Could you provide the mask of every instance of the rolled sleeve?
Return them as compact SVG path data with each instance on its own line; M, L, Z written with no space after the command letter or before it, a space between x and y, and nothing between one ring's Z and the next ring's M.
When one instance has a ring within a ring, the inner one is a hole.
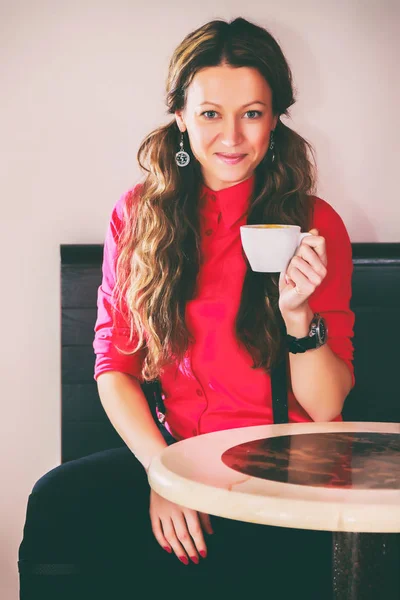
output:
M93 346L96 357L95 361L94 376L95 381L100 374L109 371L117 371L129 374L142 381L141 373L146 350L142 349L132 354L125 354L119 350L132 351L138 341L135 337L129 342L130 330L125 311L123 313L116 308L113 292L116 282L116 271L117 249L118 240L122 230L123 218L123 207L128 194L133 192L123 195L113 209L105 237L102 270L102 282L98 289L97 300L97 317L94 329L95 334Z
M352 291L352 276L353 268L351 243L345 226L340 216L329 204L317 197L314 208L313 225L326 240L327 262L327 275L322 283L310 298L309 303L312 310L321 314L326 321L328 332L327 342L332 351L347 364L352 376L352 387L355 383L353 360L354 350L352 340L354 333L354 326L355 316L350 307L350 302Z

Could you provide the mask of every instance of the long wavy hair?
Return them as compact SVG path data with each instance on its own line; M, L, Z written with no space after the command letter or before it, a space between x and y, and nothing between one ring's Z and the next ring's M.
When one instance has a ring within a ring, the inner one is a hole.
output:
M126 198L123 230L119 240L115 293L120 311L124 310L129 323L131 348L129 354L145 348L142 376L145 381L157 379L166 365L182 361L192 340L185 321L186 303L193 298L200 261L200 244L197 205L202 183L201 169L191 150L188 135L184 133L184 146L191 159L188 166L181 168L175 163L175 155L179 148L181 134L175 119L151 132L141 144L136 157L145 179ZM254 67L266 79L272 91L274 115L288 115L288 109L295 102L290 68L277 42L267 30L241 18L231 21L213 20L187 35L171 57L166 85L166 101L169 115L185 107L187 89L197 72L204 68L225 64L235 67ZM246 223L275 223L296 224L307 232L311 221L312 197L315 181L314 154L311 145L297 133L278 120L275 130L275 159L272 163L269 150L256 168L254 186ZM285 357L284 324L279 308L278 274L254 273L248 265L243 287L240 306L236 320L236 336L253 358L253 367L269 370Z

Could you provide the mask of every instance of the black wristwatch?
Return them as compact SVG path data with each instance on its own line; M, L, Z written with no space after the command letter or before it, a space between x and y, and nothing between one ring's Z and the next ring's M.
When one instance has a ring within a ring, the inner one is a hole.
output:
M325 321L318 313L315 313L310 325L310 330L308 336L301 338L297 338L288 334L286 335L288 351L294 354L307 352L307 350L319 348L327 342L327 333L328 333Z

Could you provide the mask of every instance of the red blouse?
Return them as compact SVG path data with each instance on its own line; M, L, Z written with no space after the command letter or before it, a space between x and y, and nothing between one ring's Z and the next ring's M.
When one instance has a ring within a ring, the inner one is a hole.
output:
M183 364L166 367L160 377L166 413L166 426L177 440L200 434L224 429L273 423L270 375L261 369L252 369L252 357L239 345L235 335L235 319L239 306L246 267L242 252L239 227L246 223L246 212L254 184L254 175L247 180L216 192L203 184L199 204L202 259L198 277L195 296L186 306L186 321L195 341L190 345ZM328 264L328 275L309 299L310 309L321 314L327 321L329 346L350 367L354 380L352 343L354 315L349 306L351 294L352 260L351 244L344 223L334 209L322 199L315 197L312 224L326 240ZM96 355L95 378L107 371L119 371L130 374L142 381L141 372L144 350L132 355L121 354L114 345L128 349L129 327L121 314L113 327L111 291L115 285L115 265L118 237L122 227L124 195L114 207L105 240L102 283L98 291L98 313L95 328L94 350ZM288 384L289 422L304 422L312 420L293 395L289 379ZM334 420L342 420L341 415Z

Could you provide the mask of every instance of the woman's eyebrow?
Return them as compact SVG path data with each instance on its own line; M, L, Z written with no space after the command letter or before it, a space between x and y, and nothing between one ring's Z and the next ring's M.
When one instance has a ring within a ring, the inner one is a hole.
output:
M247 103L240 108L244 108L251 105L256 104L261 104L265 106L267 106L267 104L261 101L258 100ZM218 104L213 102L207 101L205 101L198 105L201 106L202 106L206 104L211 104L220 108L221 108L221 105Z

